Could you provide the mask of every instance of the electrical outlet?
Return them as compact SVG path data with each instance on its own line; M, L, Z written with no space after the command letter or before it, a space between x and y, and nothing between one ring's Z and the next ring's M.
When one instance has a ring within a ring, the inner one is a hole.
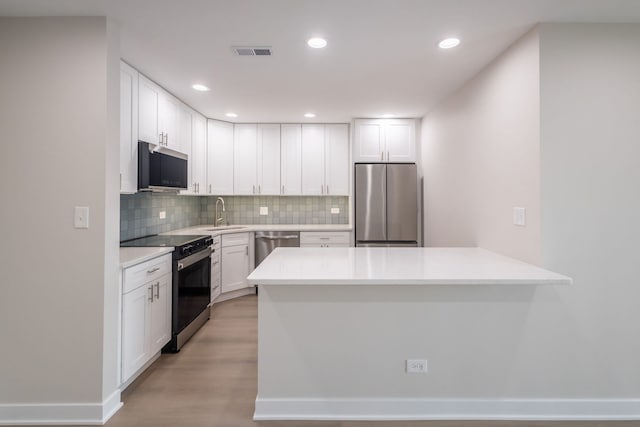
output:
M338 207L332 207L331 210L331 214L340 214L340 208Z
M268 215L268 207L261 206L260 208L259 215L265 216L263 215Z
M407 359L406 362L406 373L427 373L427 359Z
M526 226L526 212L525 208L521 207L514 207L513 210L513 224L519 226Z
M160 211L159 214L159 218L162 219L166 219L166 211Z

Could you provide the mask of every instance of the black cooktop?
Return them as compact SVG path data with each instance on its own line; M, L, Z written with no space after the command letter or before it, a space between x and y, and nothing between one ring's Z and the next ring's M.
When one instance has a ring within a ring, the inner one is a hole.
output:
M120 247L179 247L210 237L207 235L153 235L120 242Z

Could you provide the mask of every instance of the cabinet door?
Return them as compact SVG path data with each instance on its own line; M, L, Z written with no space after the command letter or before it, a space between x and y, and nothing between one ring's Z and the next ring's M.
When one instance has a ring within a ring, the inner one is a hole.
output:
M193 186L195 193L201 195L206 194L208 188L206 188L206 163L207 159L206 144L206 138L207 126L206 119L197 113L194 115L193 126L192 147L189 159L189 164L191 167L191 175Z
M282 189L281 194L286 195L302 195L302 156L301 152L302 146L301 124L281 124L281 185Z
M281 132L279 124L261 124L257 126L258 134L258 150L257 161L258 189L257 194L264 195L280 195L280 146Z
M233 186L235 195L252 195L257 194L257 125L253 124L236 124L234 127L234 163Z
M138 72L134 69L122 61L120 64L120 192L129 194L137 192L138 130Z
M388 162L394 163L404 162L411 163L415 162L415 120L409 119L402 120L392 119L385 122L385 135L387 150L386 158Z
M384 126L384 121L380 119L364 119L360 120L355 120L355 130L353 152L353 160L355 163L360 162L370 163L386 161Z
M325 168L324 163L325 129L324 125L319 124L302 124L302 195L323 195L325 191L325 181L324 176Z
M169 274L163 276L155 282L152 282L153 301L150 305L150 355L152 356L162 349L162 347L170 341L171 335L171 282L172 278Z
M150 326L151 319L150 302L152 289L150 285L143 285L130 292L123 295L122 344L122 377L123 382L127 381L130 377L148 361L151 356L149 336L151 331Z
M178 121L179 101L167 93L161 91L159 99L159 127L161 131L165 136L165 146L177 151L184 151L180 144L178 133Z
M155 144L159 144L160 140L159 120L159 106L160 88L142 75L139 75L139 87L138 91L139 95L138 132L138 139L145 142Z
M224 293L248 287L247 277L249 273L249 245L241 245L237 246L223 247L221 251L221 278L222 292Z
M349 195L349 129L347 124L329 124L325 126L325 181L326 183L325 194L330 195Z
M188 189L180 192L182 194L196 194L196 187L193 178L193 158L192 154L193 150L193 120L195 112L183 104L179 104L178 117L178 125L177 129L178 133L178 142L182 152L186 153L188 157Z
M233 124L214 120L208 120L207 145L207 194L220 195L233 195L234 166L234 129Z

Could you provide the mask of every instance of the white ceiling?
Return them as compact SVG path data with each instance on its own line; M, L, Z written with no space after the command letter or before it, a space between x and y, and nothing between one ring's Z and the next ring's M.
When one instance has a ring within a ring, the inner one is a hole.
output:
M237 122L345 122L355 117L376 117L388 112L400 117L422 117L440 101L476 73L515 40L539 22L640 22L640 0L234 0L0 0L0 16L105 15L112 17L121 27L122 58L209 118L226 119L225 112L238 112ZM230 50L233 45L269 45L274 52L272 57L238 57ZM438 41L449 34L461 37L462 43L457 49L442 51L435 46ZM325 49L316 50L306 47L306 40L315 34L325 37L329 44ZM195 92L190 86L198 81L213 89L206 93ZM304 119L304 112L316 112L316 119Z

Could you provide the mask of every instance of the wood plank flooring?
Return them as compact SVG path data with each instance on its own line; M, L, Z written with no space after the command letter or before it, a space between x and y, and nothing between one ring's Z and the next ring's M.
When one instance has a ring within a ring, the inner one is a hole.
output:
M640 422L535 422L491 421L477 422L467 421L363 422L320 421L316 422L288 421L253 422L252 418L257 388L257 297L252 295L220 303L214 307L211 319L185 346L180 353L173 355L164 355L133 384L123 394L124 407L107 423L107 427L264 427L362 427L366 426L383 427L622 427L640 426Z

